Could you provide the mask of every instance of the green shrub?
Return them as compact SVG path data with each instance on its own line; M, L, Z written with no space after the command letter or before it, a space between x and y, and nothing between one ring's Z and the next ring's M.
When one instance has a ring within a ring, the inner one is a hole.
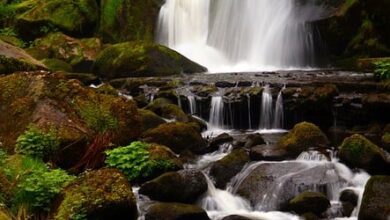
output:
M53 199L62 189L65 186L75 178L71 176L64 171L59 169L54 170L42 170L34 171L25 178L17 187L13 204L14 208L22 206L26 206L31 210L38 210L49 211L51 203Z
M386 80L390 79L390 61L377 61L379 62L375 62L374 65L375 66L374 73L375 78L379 79L380 80Z
M103 105L93 104L88 104L79 109L79 111L81 116L85 121L88 127L94 130L99 133L103 133L110 130L114 130L118 128L119 124L118 119L112 115L111 111L107 107Z
M57 150L60 144L60 142L55 132L52 130L48 132L45 132L33 125L30 125L26 131L17 138L16 146L15 151L20 154L29 155L35 157L42 158L51 154Z
M107 158L105 162L109 167L113 167L118 169L122 171L127 177L131 181L136 181L142 179L147 179L154 175L157 170L168 170L175 166L171 161L162 159L152 159L148 150L151 145L146 143L137 141L132 143L128 146L124 147L120 147L115 149L106 151Z

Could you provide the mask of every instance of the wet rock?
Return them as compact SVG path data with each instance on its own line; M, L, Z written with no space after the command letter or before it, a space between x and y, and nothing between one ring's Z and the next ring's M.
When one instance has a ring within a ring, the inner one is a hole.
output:
M200 195L207 191L207 182L205 177L201 171L195 170L182 170L177 172L172 172L166 173L148 182L144 183L141 187L139 192L144 195L147 195L150 199L166 202L173 202L190 203L194 202L198 199Z
M174 104L169 100L164 98L158 98L151 103L146 106L145 109L151 111L164 118L180 122L188 122L189 120L187 116L180 107Z
M386 159L385 155L382 149L381 149L369 140L363 136L358 134L355 134L345 139L342 144L339 148L339 158L343 161L348 165L352 167L356 167L364 169L371 173L389 173L390 169L390 166Z
M352 190L347 189L347 190L342 191L339 200L341 201L342 205L342 212L343 216L348 217L350 217L353 211L357 205L358 203L358 195Z
M228 88L235 87L236 85L236 83L229 82L225 81L218 81L220 82L216 82L215 85L216 87L221 88Z
M144 132L148 130L149 129L157 127L162 124L166 123L164 119L163 119L159 116L153 112L148 110L141 109L137 110L139 111L141 118L142 127L141 131Z
M202 137L200 133L190 124L178 122L174 123L169 123L163 124L155 128L149 130L143 133L140 137L145 141L151 143L158 143L166 146L173 150L176 153L180 153L186 150L189 150L195 153L199 153L204 151L207 146L206 142Z
M233 142L234 149L235 148L241 148L243 147L249 149L255 146L260 145L266 144L261 134L257 133L253 134L250 134L239 138Z
M188 116L189 122L196 125L196 127L198 127L197 131L198 130L200 132L207 130L207 123L203 120L197 117L196 117L189 115Z
M245 164L249 162L249 157L246 151L242 149L236 149L231 152L231 153L220 160L213 163L210 169L210 175L215 181L215 186L219 188L224 189L229 181L238 173L241 171Z
M293 198L289 203L289 208L293 211L299 214L303 214L306 213L311 212L317 215L319 215L324 212L330 207L330 203L326 196L321 193L313 192L305 192Z
M195 63L178 53L164 46L148 42L139 41L135 42L128 42L112 45L103 50L99 55L94 65L94 71L100 76L107 79L131 77L137 76L138 77L163 76L177 75L183 73L195 73L208 71L207 69Z
M229 215L231 216L227 216L222 219L223 220L252 220L249 218L237 215Z
M151 205L146 212L145 216L145 220L201 220L210 220L205 210L197 206L177 203L156 203Z
M19 71L24 71L43 70L47 67L41 62L35 59L22 49L11 45L7 43L0 40L0 74L10 74Z
M213 138L210 140L208 148L211 150L209 151L214 151L218 149L221 144L228 143L233 141L233 137L226 133L225 133L218 135L219 136Z
M136 200L133 194L132 189L124 175L116 169L108 169L104 168L99 170L87 172L77 179L63 190L57 200L58 207L55 208L51 215L53 219L70 219L74 216L84 216L88 219L137 219L137 209Z
M273 163L260 162L252 165L242 172L242 180L235 188L235 192L239 195L250 201L252 205L261 205L263 210L287 210L288 202L298 194L296 193L304 192L315 189L320 191L325 188L327 184L338 184L342 179L338 177L332 178L328 178L329 169L335 170L336 168L331 166L327 167L319 165L314 166L296 161L297 162ZM251 171L247 173L248 169Z
M301 215L302 218L306 220L318 220L320 219L316 214L312 213L308 212L310 213L305 213Z
M287 158L288 154L286 153L288 152L283 149L279 148L275 146L269 145L257 145L259 146L252 147L250 150L250 156L251 160L258 161L264 161L262 160L269 161L281 161Z
M390 214L390 199L389 195L390 189L390 176L372 176L366 185L358 218L360 220L368 220L372 219L383 220L387 220Z
M277 146L287 151L291 155L298 155L302 152L307 150L310 148L316 148L327 147L329 143L328 139L322 131L315 125L311 123L306 122L302 122L294 126L294 127L287 135L283 136L279 142L278 142Z

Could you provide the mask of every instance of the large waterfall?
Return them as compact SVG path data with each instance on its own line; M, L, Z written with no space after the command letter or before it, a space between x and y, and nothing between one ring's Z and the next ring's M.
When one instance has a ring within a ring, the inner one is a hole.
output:
M284 0L167 0L161 9L158 25L158 41L163 44L180 52L195 61L207 67L212 72L253 71L312 67L315 61L315 32L307 21L313 18L313 14L319 13L315 6L310 5L312 1Z

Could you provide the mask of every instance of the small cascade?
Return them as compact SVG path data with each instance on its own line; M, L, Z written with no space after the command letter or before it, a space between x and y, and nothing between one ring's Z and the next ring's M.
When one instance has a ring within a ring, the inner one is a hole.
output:
M266 85L263 89L261 105L260 125L260 129L272 129L273 115L273 100L270 87L268 86L270 85Z
M274 120L273 124L273 128L283 128L284 126L284 115L283 90L285 89L285 85L280 91L277 98L275 106Z
M155 95L158 93L159 89L160 88L154 87L153 87L146 85L140 86L141 89L143 89L143 94L144 92L145 97L149 99L149 102L153 102L154 100Z
M188 98L189 106L190 114L192 115L196 115L197 113L197 109L196 100L194 95L190 95L186 98Z
M224 114L223 116L224 111L224 107L223 96L221 92L220 92L215 96L213 96L211 102L211 106L209 118L209 123L210 127L215 128L223 128L224 122Z

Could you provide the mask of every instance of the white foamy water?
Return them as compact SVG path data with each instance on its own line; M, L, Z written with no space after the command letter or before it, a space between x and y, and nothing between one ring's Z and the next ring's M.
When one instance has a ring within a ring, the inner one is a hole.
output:
M193 60L207 67L210 72L255 71L262 70L267 71L283 69L300 69L312 67L315 62L315 30L306 22L314 18L314 14L320 14L320 8L310 4L310 0L304 5L297 1L287 0L168 0L161 8L158 25L158 42L176 50Z

